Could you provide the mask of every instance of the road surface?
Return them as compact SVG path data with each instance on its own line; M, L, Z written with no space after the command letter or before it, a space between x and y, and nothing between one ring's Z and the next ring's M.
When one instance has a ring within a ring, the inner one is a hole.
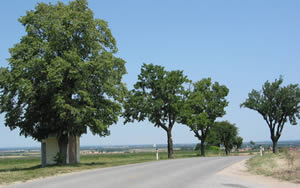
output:
M230 188L263 187L258 185L228 176L216 174L223 169L235 163L248 158L250 158L246 156L230 157L203 157L180 159L156 161L152 162L129 165L91 170L53 177L31 181L24 183L5 186L3 187L12 188L67 188L69 187L74 188L78 187L83 188L92 188L96 187L105 188L178 188L221 187Z

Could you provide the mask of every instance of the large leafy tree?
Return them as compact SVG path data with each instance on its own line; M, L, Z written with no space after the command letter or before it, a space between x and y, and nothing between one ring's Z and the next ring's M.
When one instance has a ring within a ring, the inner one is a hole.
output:
M221 121L219 122L215 122L214 126L212 127L208 136L208 143L212 145L216 145L218 146L222 145L224 146L226 155L228 155L230 152L234 147L239 148L241 147L243 139L242 138L238 136L238 128L233 124L227 121ZM212 138L209 137L213 136L212 137Z
M1 108L1 113L5 112L5 125L12 129L20 128L20 135L30 136L38 140L46 138L50 135L57 135L60 151L66 161L66 151L68 140L68 135L74 135L79 136L86 132L88 127L95 134L102 136L109 135L108 127L118 121L118 116L121 112L121 103L125 89L124 85L121 81L122 77L126 72L125 61L112 55L117 52L116 42L107 24L104 20L94 18L93 13L89 8L86 0L76 0L66 5L60 2L54 4L38 3L34 10L29 11L19 19L26 30L26 35L21 38L20 42L10 49L9 67L2 69L0 78L1 94L0 100Z
M181 114L181 123L186 124L200 141L201 155L205 157L205 142L211 128L214 124L216 119L226 114L224 108L229 104L225 98L228 94L229 90L225 85L221 85L217 82L213 83L210 78L205 78L193 84L193 88L188 96Z
M134 86L134 89L130 91L126 100L124 107L124 111L123 116L125 119L125 124L128 122L132 122L135 120L139 121L143 121L147 119L157 127L160 127L165 130L167 134L168 146L168 158L173 158L173 150L172 129L174 125L179 119L179 115L184 102L185 96L185 92L184 84L189 82L186 76L184 76L182 71L167 71L161 66L150 64L143 64L140 75L138 76L138 80Z
M273 145L273 153L278 153L277 144L279 139L282 133L285 123L289 121L293 125L297 124L296 120L300 118L300 89L298 84L290 84L286 86L282 86L283 80L282 76L271 83L267 80L260 91L252 90L248 95L248 97L245 102L241 104L241 107L246 107L253 110L257 111L263 118L266 122L270 130L270 134Z

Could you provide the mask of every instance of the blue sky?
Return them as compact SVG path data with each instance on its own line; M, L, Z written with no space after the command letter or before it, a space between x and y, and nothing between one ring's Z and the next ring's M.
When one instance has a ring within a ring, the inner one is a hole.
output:
M239 132L245 141L255 141L270 140L269 129L260 115L254 111L247 109L242 109L238 106L246 99L249 92L253 89L260 89L266 80L274 81L280 75L284 75L284 84L299 83L300 57L300 1L294 0L281 1L273 0L266 1L256 0L247 1L233 0L221 0L205 1L191 0L187 1L179 0L144 0L113 0L109 1L95 0L89 0L89 7L93 10L95 17L107 20L116 40L119 51L117 55L125 60L128 74L123 78L129 89L135 83L142 63L151 63L165 66L167 70L183 70L186 75L195 82L208 76L231 89L228 97L229 105L226 109L227 113L222 119L236 124L239 128ZM154 127L148 121L124 125L121 118L118 124L110 126L111 135L103 138L91 134L83 135L81 139L81 145L107 145L130 144L165 144L167 138L164 130ZM23 26L16 20L34 7L37 2L50 2L54 3L57 1L11 0L2 2L0 8L0 18L2 27L0 31L0 66L4 67L8 66L6 59L10 56L7 50L20 40L21 36L25 34ZM8 147L37 146L40 144L29 138L20 137L17 130L12 131L4 125L4 117L3 113L0 117L0 147ZM186 126L177 124L173 130L173 137L174 143L194 143L199 142ZM293 126L286 124L280 140L292 140L299 139L300 126Z

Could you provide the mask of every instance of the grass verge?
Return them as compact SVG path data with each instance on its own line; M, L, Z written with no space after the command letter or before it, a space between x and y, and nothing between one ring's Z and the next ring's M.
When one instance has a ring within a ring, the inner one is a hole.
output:
M44 168L41 168L41 161L40 157L28 156L17 158L0 158L0 185L10 184L16 182L23 182L34 179L47 177L62 174L90 169L110 167L138 163L147 162L156 160L155 153L151 152L136 152L138 153L98 154L86 155L82 155L80 159L80 164L76 164L60 166L48 166ZM189 150L185 151L181 150L182 151L174 151L174 159L178 158L199 157L199 151L193 151ZM224 152L206 151L206 156L225 156ZM167 159L167 152L160 152L159 155L160 160L164 160ZM239 155L238 153L234 153L230 155Z
M289 181L295 183L300 183L300 151L288 151L286 150L278 154L268 153L267 153L262 157L258 155L248 160L247 163L248 170L252 173L261 175L270 176L278 179L283 180Z
M33 179L46 177L60 174L73 172L90 169L117 166L136 163L146 162L155 160L155 153L146 153L131 153L109 154L85 155L81 156L81 163L77 164L61 166L49 166L45 168L41 168L40 163L40 157L34 157L12 158L6 158L0 159L0 185L13 183L14 182L22 182ZM190 151L178 151L174 153L174 158L196 157L198 152ZM161 160L167 159L167 153L162 151L159 155Z

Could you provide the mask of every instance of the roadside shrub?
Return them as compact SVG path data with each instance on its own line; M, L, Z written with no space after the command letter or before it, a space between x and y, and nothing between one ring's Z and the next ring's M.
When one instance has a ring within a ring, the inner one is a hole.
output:
M220 147L216 146L209 146L207 149L207 150L212 151L219 151L217 152L221 151Z
M58 151L54 158L54 162L55 161L57 165L62 165L63 164L64 156L59 152Z

